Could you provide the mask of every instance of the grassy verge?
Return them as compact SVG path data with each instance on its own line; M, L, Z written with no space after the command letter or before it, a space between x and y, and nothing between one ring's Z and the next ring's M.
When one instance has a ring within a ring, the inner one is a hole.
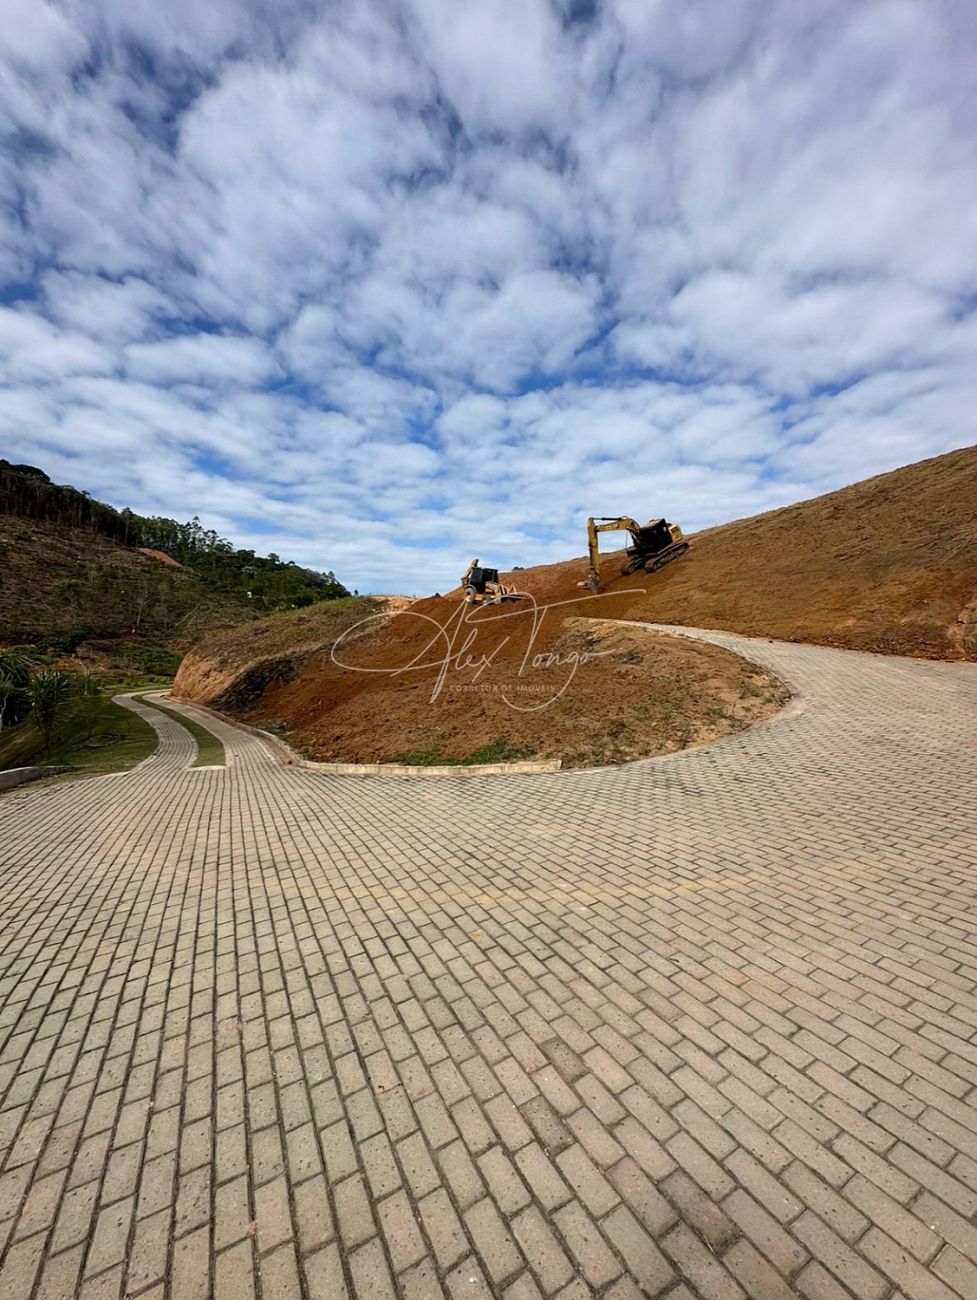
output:
M471 766L487 764L498 764L523 760L529 757L531 752L528 748L513 744L507 736L502 736L462 757L445 756L436 750L403 752L387 758L384 762L416 766Z
M305 648L331 643L361 621L379 613L382 608L380 602L368 597L345 597L317 603L298 610L280 611L250 622L206 633L194 647L193 654L198 658L212 659L221 666L240 668L252 661L278 655L296 653ZM380 624L378 620L365 625L371 629Z
M183 713L165 706L156 701L140 695L140 702L158 710L176 721L193 735L197 746L197 757L193 767L210 766L226 766L226 756L223 744L216 736L200 724L184 715Z
M0 736L0 769L34 765L69 765L82 774L95 774L128 770L151 755L157 747L157 736L153 728L134 712L114 703L107 693L99 692L86 701L84 711L68 719L50 750L44 753L40 733L31 721L23 723Z

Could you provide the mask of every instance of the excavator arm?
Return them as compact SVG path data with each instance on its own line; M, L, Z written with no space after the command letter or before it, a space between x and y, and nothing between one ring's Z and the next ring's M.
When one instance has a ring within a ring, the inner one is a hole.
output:
M599 588L599 555L598 534L608 531L628 531L634 540L641 527L632 517L589 517L588 522L588 542L589 572L587 584L595 593Z

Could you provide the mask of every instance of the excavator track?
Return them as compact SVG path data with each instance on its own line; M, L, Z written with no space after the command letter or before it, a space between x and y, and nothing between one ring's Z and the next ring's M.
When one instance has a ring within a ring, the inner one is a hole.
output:
M689 542L681 542L664 550L646 561L644 567L646 572L651 573L656 572L689 550Z

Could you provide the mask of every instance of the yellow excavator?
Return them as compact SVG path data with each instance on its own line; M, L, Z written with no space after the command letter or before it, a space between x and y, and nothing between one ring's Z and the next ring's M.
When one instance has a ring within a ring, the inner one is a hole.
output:
M520 593L512 586L502 583L497 569L480 566L478 557L471 562L460 582L465 602L474 605L488 605L520 600L524 598L524 593Z
M589 577L579 586L587 586L596 593L600 585L598 534L608 531L628 531L633 542L626 550L622 574L628 575L642 569L648 572L655 572L689 550L690 543L684 539L681 527L661 519L651 520L642 526L630 517L589 517L588 524Z

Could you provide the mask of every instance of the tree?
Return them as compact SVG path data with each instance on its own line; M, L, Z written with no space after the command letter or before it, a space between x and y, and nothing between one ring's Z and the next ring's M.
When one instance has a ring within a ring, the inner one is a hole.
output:
M29 691L32 717L41 733L45 754L51 748L56 730L65 717L69 709L72 691L72 680L68 675L58 670L42 670L31 679Z

